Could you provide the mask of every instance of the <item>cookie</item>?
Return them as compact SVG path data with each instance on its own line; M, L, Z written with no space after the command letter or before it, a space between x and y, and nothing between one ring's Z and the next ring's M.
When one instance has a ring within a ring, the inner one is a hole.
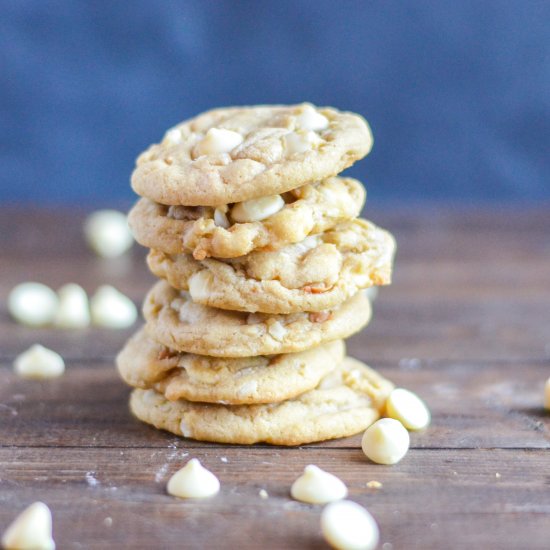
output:
M300 243L289 245L275 252L255 252L240 258L224 260L209 259L198 261L189 255L171 255L152 249L147 259L150 270L158 277L166 279L172 287L187 290L194 302L208 306L232 310L284 314L306 311L322 311L338 305L362 289L375 285L390 284L395 242L390 234L365 220L356 219L342 223L320 235L310 236Z
M331 228L338 223L358 216L365 201L365 189L356 179L333 177L289 191L283 195L283 205L279 211L264 218L270 212L268 204L257 208L242 219L249 220L239 223L232 218L233 206L221 210L206 206L165 206L146 199L140 199L129 213L128 221L135 239L144 246L157 249L169 254L191 253L199 260L207 257L228 258L238 257L259 249L275 250L292 243L300 242L309 235L319 233Z
M154 341L141 329L131 337L117 357L117 367L122 377L129 385L145 389L153 388L171 401L181 399L211 403L219 403L235 405L277 402L293 398L316 387L322 378L337 367L344 359L345 349L343 341L337 340L303 352L288 354L242 358L219 358L176 352Z
M244 357L297 352L312 348L325 342L345 338L360 330L367 324L371 316L371 307L368 298L360 292L336 308L314 313L303 312L286 315L274 315L223 310L193 303L186 292L173 289L164 281L159 281L149 292L144 302L143 311L147 323L146 330L153 339L175 350L217 357Z
M288 106L265 106L222 108L213 110L181 123L167 131L161 143L153 145L139 156L131 180L135 193L161 204L195 206L218 206L281 193L337 174L369 153L373 142L370 128L364 119L358 115L329 108L317 108L309 104Z
M323 378L318 386L294 399L274 404L230 406L189 402L185 400L169 401L161 394L153 390L135 389L131 395L130 406L132 412L138 419L175 434L199 440L230 444L251 444L263 442L278 445L298 445L353 435L362 431L379 418L387 397L393 388L393 384L362 363L352 358L346 358L336 369Z

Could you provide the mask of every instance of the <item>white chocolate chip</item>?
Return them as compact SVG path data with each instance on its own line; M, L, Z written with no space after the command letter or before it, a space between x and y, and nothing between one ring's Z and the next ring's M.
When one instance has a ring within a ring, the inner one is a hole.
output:
M365 455L372 461L379 464L391 465L400 461L405 455L409 449L410 439L409 434L402 424L397 420L390 418L383 418L371 425L365 432L362 439L362 449Z
M47 505L41 502L35 502L21 512L9 526L2 537L2 547L9 550L55 550L55 543L52 537L52 515L50 510Z
M428 426L430 422L431 418L430 412L424 402L415 394L403 388L395 388L386 400L386 412L388 416L401 422L406 429L413 430L419 430Z
M97 289L96 293L91 298L90 305L92 320L95 325L108 328L120 329L129 327L134 324L137 318L137 310L135 305L128 297L121 293L113 287L108 285L103 285Z
M544 389L544 407L545 409L550 411L550 378L546 381Z
M243 136L237 132L225 129L214 128L210 128L207 132L205 137L199 142L195 148L195 155L197 156L219 154L224 153L228 153L243 142Z
M278 341L282 341L287 332L286 328L278 321L274 321L269 325L268 330L269 334Z
M190 296L193 301L206 301L210 298L213 278L213 274L206 270L195 272L190 278L188 282Z
M322 140L314 131L308 131L304 133L291 132L283 136L284 143L287 153L291 155L304 152L312 149L312 147L320 144Z
M273 215L281 210L285 206L285 202L280 195L275 195L271 196L266 196L235 204L231 211L231 216L234 221L240 223L254 222L263 220Z
M226 229L230 227L230 223L228 219L226 214L221 210L217 208L214 211L214 222L216 226L221 227Z
M258 382L255 380L249 380L241 385L236 393L241 397L253 396L257 392L258 388Z
M14 369L19 377L31 379L45 379L58 377L64 373L65 367L63 358L57 353L39 344L35 344L27 350L16 357L14 361Z
M184 437L191 438L192 436L192 431L188 425L186 423L184 418L180 422L180 428L181 432Z
M84 224L84 231L86 239L89 245L100 257L111 258L119 256L131 248L133 242L133 238L128 225L126 215L121 212L114 210L99 210L89 215Z
M193 458L182 468L171 477L167 485L167 490L169 494L181 498L203 498L210 497L218 493L220 488L220 483L217 477L211 472L202 466L198 459Z
M172 128L165 133L163 141L168 144L171 145L175 145L181 142L182 140L182 136L181 131L177 128Z
M329 124L329 120L325 116L320 113L311 105L305 105L301 113L296 118L297 128L305 130L318 131L326 129Z
M314 465L308 465L301 476L295 480L291 488L291 496L296 500L308 503L317 504L323 504L343 499L347 496L348 492L346 485L337 477L321 469Z
M377 297L379 292L378 287L374 286L370 286L372 287L369 287L364 290L364 294L366 295L370 302L373 302Z
M10 313L15 320L22 324L30 326L41 326L49 324L53 322L58 306L58 298L55 292L47 286L40 283L32 282L25 282L13 288L8 297L8 308Z
M343 500L326 505L321 515L321 530L326 541L336 550L373 550L378 545L379 537L379 529L377 523L369 512L357 503L347 500Z
M58 290L59 306L56 313L55 320L55 324L62 328L78 329L87 327L90 323L90 316L88 298L84 289L76 284L73 283L65 285Z
M304 239L300 242L294 244L288 245L280 250L284 252L292 254L293 253L302 256L311 250L319 246L322 242L319 236L315 235L313 236L309 236Z

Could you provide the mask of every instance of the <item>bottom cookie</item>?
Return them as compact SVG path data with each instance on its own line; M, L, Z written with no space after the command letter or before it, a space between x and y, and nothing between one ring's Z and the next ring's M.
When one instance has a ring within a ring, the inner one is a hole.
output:
M232 444L267 443L277 445L297 445L350 436L363 431L378 418L388 396L394 385L358 360L347 357L341 365L321 380L318 386L294 399L273 404L232 406L191 402L186 400L170 401L154 390L134 389L130 399L130 409L138 419L175 434L198 440Z

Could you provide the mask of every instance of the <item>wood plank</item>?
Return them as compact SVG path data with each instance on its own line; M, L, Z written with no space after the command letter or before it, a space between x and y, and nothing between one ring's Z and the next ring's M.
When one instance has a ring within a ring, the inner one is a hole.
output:
M548 547L550 512L547 472L550 460L547 451L493 450L413 450L396 466L386 467L370 464L357 449L287 449L249 448L245 454L238 448L192 448L179 446L157 449L0 449L0 525L6 525L17 511L36 499L44 499L53 509L55 537L59 548L272 548L326 548L320 536L319 519L321 507L294 502L288 496L289 487L306 464L313 463L341 477L349 486L350 498L366 506L379 522L382 542L394 548L463 548L542 549ZM165 494L166 478L192 456L197 457L221 478L221 494L207 501L180 501ZM367 489L366 482L375 479L384 485L378 490ZM262 500L257 493L263 488L271 496ZM111 518L112 526L105 523L105 518Z
M516 448L550 448L550 417L542 411L542 388L548 373L548 363L491 364L442 362L404 363L400 367L371 364L398 385L408 388L424 397L429 404L433 417L432 425L426 432L411 435L414 448ZM9 367L0 368L0 416L3 420L0 433L2 446L19 446L162 447L175 438L138 422L131 417L127 407L128 390L118 378L112 363L86 363L70 362L66 374L59 379L46 382L25 381L16 377ZM360 435L352 438L323 443L313 447L360 447ZM213 446L203 443L186 441L187 446Z

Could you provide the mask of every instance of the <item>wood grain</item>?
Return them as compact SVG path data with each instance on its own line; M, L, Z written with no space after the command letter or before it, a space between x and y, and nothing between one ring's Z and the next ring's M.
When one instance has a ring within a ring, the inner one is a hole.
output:
M540 208L522 212L507 210L458 210L415 207L373 212L371 219L395 232L399 245L394 284L380 292L372 325L349 341L349 352L382 372L385 376L425 397L433 413L433 425L425 432L412 434L412 449L403 461L392 468L371 464L361 455L359 437L290 449L265 446L243 447L206 444L177 438L134 421L127 409L128 390L117 377L112 360L130 331L30 329L18 326L8 318L5 302L9 289L22 280L38 280L57 287L67 282L79 282L90 292L103 283L115 284L138 303L154 279L145 269L143 251L136 248L130 256L110 263L95 258L84 246L81 233L82 212L0 210L0 530L28 503L41 498L53 509L55 537L59 548L325 548L319 529L320 508L294 502L287 497L290 485L306 464L314 463L340 476L349 485L351 498L367 506L378 520L385 549L493 548L547 548L550 537L550 417L541 408L543 382L550 374L550 209ZM221 478L222 494L207 502L183 502L165 495L166 478L193 455L199 458ZM49 383L19 380L11 370L12 357L37 340L61 352L68 362L65 376ZM365 487L371 479L384 484L378 491ZM260 499L258 491L266 488L270 498Z

